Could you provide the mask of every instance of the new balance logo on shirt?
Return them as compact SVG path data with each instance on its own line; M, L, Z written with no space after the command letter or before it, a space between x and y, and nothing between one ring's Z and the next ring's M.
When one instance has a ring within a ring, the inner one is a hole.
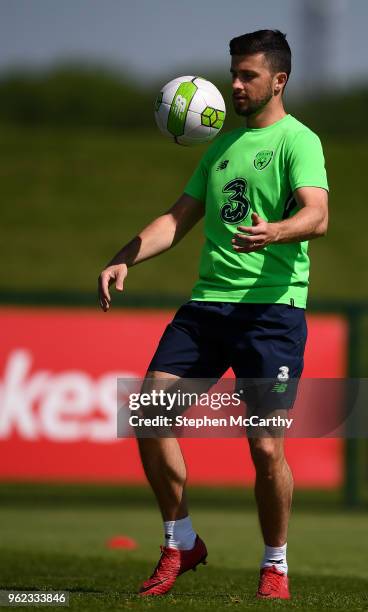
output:
M229 160L223 160L217 167L216 169L217 171L222 170L226 168L229 162Z

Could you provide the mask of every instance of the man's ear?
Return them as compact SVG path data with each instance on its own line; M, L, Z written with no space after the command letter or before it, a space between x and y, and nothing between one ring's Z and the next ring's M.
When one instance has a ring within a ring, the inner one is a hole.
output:
M287 82L288 78L287 74L284 72L280 72L275 75L274 90L274 94L279 94L284 89Z

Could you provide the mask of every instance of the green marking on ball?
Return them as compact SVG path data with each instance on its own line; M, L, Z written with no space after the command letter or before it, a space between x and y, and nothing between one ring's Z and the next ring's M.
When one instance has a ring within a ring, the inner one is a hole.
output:
M167 127L168 131L173 135L177 137L183 135L185 130L185 124L189 106L197 90L197 86L192 82L185 82L180 84L176 92L172 102L168 118Z
M202 117L210 117L212 114L214 110L213 108L208 106L209 107L206 107L202 113Z
M156 99L155 103L155 107L154 107L156 112L158 111L161 105L163 97L163 92L160 92Z
M212 127L216 128L217 129L221 129L221 128L223 125L225 117L225 113L222 111L217 110L216 113L216 120L213 124Z
M225 115L224 111L217 110L211 106L207 106L204 110L201 115L201 121L202 125L209 127L213 127L219 130L221 129L225 119Z
M212 107L208 106L204 110L201 114L201 124L208 127L213 127L217 129L221 128L224 122L225 114L223 111L217 110Z

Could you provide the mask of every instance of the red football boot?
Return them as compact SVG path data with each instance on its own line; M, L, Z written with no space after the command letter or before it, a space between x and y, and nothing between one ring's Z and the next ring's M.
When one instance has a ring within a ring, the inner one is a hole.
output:
M139 592L139 596L156 596L165 594L172 588L178 576L191 569L195 570L197 565L201 563L206 564L207 550L205 544L197 535L193 549L187 550L179 550L172 548L161 546L161 557L153 573L149 579L144 582Z
M258 598L269 598L290 599L291 597L289 590L288 578L287 574L280 572L274 565L267 567L261 568L260 573L260 577L257 595Z

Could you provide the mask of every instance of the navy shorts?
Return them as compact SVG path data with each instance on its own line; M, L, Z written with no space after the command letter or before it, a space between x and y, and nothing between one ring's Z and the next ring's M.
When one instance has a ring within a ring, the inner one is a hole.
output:
M304 309L284 304L262 304L195 301L190 301L180 307L171 323L167 326L149 366L148 370L165 372L186 378L219 379L231 366L237 379L237 390L241 389L244 383L246 403L254 406L272 409L293 407L297 388L297 381L301 375L304 363L304 354L307 332Z

